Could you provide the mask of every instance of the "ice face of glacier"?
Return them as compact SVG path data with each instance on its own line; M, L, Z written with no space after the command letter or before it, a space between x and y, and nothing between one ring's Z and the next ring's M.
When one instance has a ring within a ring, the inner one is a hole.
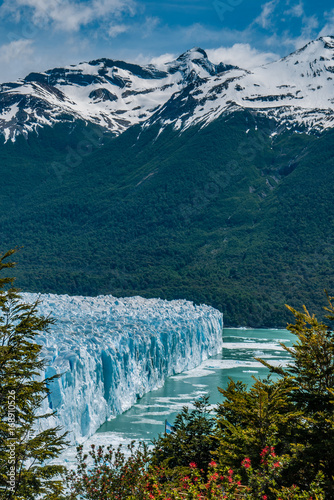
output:
M51 425L60 425L69 432L69 439L73 442L80 442L94 433L104 421L130 408L142 395L163 385L166 377L194 368L207 358L220 352L222 347L223 314L211 307L203 305L197 306L185 300L169 301L136 297L119 299L111 296L89 297L76 297L22 293L23 302L31 303L40 297L39 313L56 319L56 324L52 326L50 332L40 336L39 341L43 346L43 356L48 360L44 375L50 377L58 373L63 375L50 383L51 394L44 404L43 411L50 409L56 412Z

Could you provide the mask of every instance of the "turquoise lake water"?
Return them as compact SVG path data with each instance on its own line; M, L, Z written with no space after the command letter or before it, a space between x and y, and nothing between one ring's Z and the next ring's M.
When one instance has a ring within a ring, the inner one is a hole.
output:
M267 375L268 370L259 363L255 361L254 356L279 364L286 364L289 356L278 343L282 342L291 347L294 335L285 330L247 329L232 329L224 328L224 334L223 350L220 355L210 358L194 370L170 377L162 388L151 392L142 397L131 409L103 425L98 432L101 436L109 433L115 437L115 441L121 441L131 439L149 440L163 432L165 419L172 423L176 415L184 405L189 405L202 394L209 394L212 405L222 400L222 395L218 392L218 387L227 387L229 377L250 385L254 382L252 376L262 377Z
M277 365L286 365L289 359L288 355L280 345L281 342L291 347L296 338L287 330L267 329L240 329L224 328L222 353L205 361L196 369L169 377L164 386L143 396L131 409L103 425L96 434L86 441L84 448L88 449L90 444L101 445L127 445L133 440L146 441L149 445L153 438L164 432L165 418L172 424L176 415L185 405L191 407L194 400L204 394L209 394L212 407L222 400L222 395L218 392L218 387L226 388L229 378L240 380L250 386L254 381L252 377L264 377L268 374L268 370L253 358L258 357ZM75 448L69 448L56 462L72 464L75 457Z

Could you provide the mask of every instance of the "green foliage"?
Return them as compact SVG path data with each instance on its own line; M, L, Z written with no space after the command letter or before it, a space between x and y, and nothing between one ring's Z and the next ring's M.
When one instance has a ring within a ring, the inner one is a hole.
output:
M233 469L226 467L221 469L214 460L206 465L207 473L200 469L195 462L191 462L187 467L178 467L174 469L166 469L162 467L152 466L148 461L148 456L143 448L134 448L132 444L129 448L131 455L126 458L120 447L116 450L109 446L106 452L101 446L97 451L93 448L89 454L94 463L88 466L87 455L82 453L82 447L78 447L78 470L67 475L67 481L71 491L65 500L108 500L224 500L324 500L321 473L310 486L308 490L303 491L294 484L288 487L278 485L278 481L285 472L284 468L290 457L277 457L272 448L265 448L261 453L261 466L255 469L246 456L241 465L246 471L248 486L241 484L241 478Z
M5 285L12 285L13 278L2 278L0 282L0 485L1 499L16 500L35 500L37 495L48 500L57 499L63 484L56 478L64 468L48 464L49 459L56 457L65 445L64 436L58 436L60 428L52 428L42 431L38 429L39 423L48 418L50 414L41 414L41 404L48 394L48 383L51 379L41 381L39 375L45 363L40 357L41 347L36 342L39 333L47 331L52 319L38 316L37 311L38 302L32 305L23 303L17 290L13 288L4 289ZM0 271L13 267L13 263L4 261L15 252L10 251L0 257Z
M323 483L323 475L320 471L314 480L305 491L302 490L294 484L287 486L282 486L283 478L286 473L286 469L294 458L289 455L285 455L277 456L274 447L265 446L260 454L260 464L254 468L251 459L247 456L242 462L242 466L246 472L249 491L247 498L254 498L268 500L288 500L292 499L317 500L324 500Z
M185 406L177 416L174 423L175 431L169 435L160 436L154 443L154 452L152 460L153 464L172 469L179 467L188 467L191 462L195 462L199 468L207 472L208 464L217 445L213 435L214 431L214 421L210 413L208 396L205 396L194 402L194 409L190 410Z
M66 473L66 481L69 492L66 498L69 500L74 500L78 498L87 500L108 499L118 500L132 498L136 499L147 498L145 493L148 477L146 470L149 459L149 454L146 446L142 444L135 448L133 442L128 448L128 457L123 453L121 444L117 449L110 446L105 449L101 447L96 448L92 445L88 455L83 452L83 446L77 447L77 470ZM87 459L89 456L90 462L88 466Z
M293 385L288 399L300 413L300 423L294 432L295 440L303 445L303 450L299 455L295 465L295 472L299 477L299 481L307 483L320 471L324 474L326 489L330 497L334 496L334 374L334 333L331 327L318 320L315 316L310 314L304 305L303 312L287 307L295 316L295 324L288 325L288 329L298 338L292 349L281 343L284 349L291 355L292 363L286 368L274 367L260 359L262 363L285 380L292 380ZM333 322L334 314L333 298L328 296L327 319Z
M230 380L228 387L224 389L219 389L225 399L217 408L217 434L219 442L218 456L222 465L231 466L241 472L241 459L246 456L250 458L254 464L259 465L260 452L267 446L276 446L279 453L289 451L294 440L295 431L302 414L289 400L290 393L293 387L290 378L275 383L269 377L264 380L256 379L249 391L244 384Z

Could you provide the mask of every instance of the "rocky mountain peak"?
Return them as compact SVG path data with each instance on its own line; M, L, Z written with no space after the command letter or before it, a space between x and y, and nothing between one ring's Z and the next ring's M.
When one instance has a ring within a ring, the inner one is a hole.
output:
M27 134L32 131L61 122L81 120L97 124L117 136L133 125L143 123L147 125L159 122L162 128L171 125L182 130L200 122L204 126L221 115L240 109L248 109L271 118L288 128L296 127L305 130L322 129L334 126L334 37L326 36L313 41L286 57L275 62L248 71L229 65L212 63L203 49L195 47L182 54L174 60L158 67L151 64L143 66L122 61L104 58L61 68L56 68L40 73L31 73L24 79L0 86L0 130L7 140L14 140L19 133Z

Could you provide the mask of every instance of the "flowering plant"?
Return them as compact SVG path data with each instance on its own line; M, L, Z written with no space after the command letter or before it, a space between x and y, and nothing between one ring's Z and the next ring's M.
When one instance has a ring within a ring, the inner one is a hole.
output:
M279 457L276 455L274 446L265 446L260 453L260 468L253 469L250 458L247 457L242 460L241 464L247 475L250 492L246 498L252 499L271 500L324 500L324 495L321 486L322 478L321 472L310 486L309 491L302 491L295 485L288 487L280 486L281 480L284 470L290 463L294 459L290 455L284 455Z

